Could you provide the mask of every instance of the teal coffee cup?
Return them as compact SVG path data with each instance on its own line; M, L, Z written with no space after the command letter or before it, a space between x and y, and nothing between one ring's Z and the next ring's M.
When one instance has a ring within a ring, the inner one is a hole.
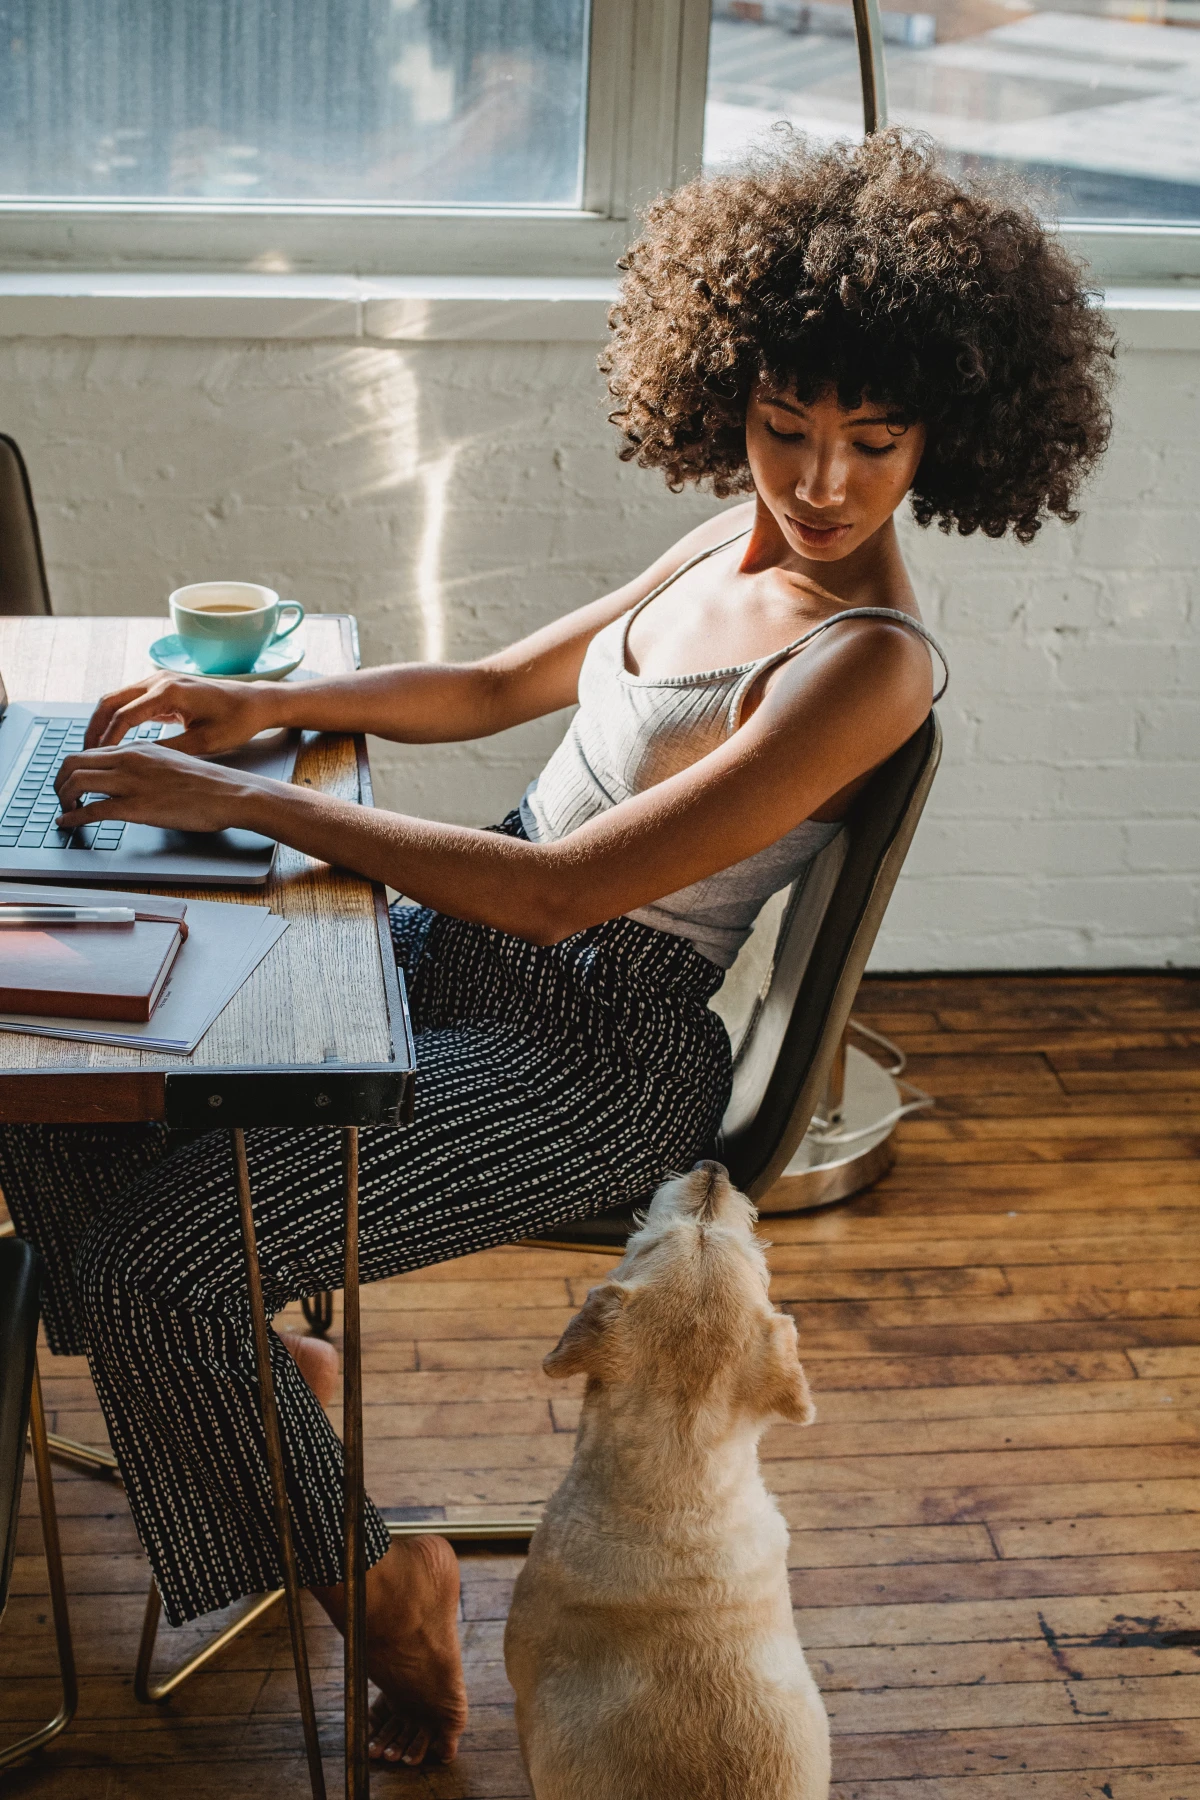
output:
M282 601L274 590L255 584L236 582L206 582L182 587L168 597L172 625L185 651L202 673L216 676L248 673L268 646L289 636L305 617L304 608L296 602ZM280 628L280 618L286 613L295 614Z

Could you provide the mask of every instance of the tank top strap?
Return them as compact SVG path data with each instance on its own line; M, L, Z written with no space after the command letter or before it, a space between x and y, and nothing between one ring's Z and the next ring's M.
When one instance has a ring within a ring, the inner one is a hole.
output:
M846 619L863 618L880 618L907 628L923 639L937 657L942 669L942 681L933 696L934 704L943 697L949 682L948 662L939 644L923 623L902 610L883 607L858 607L847 609L821 621L792 643L760 659L747 674L736 698L739 709L744 694L763 673L792 656L824 631Z
M620 617L621 628L619 646L621 669L626 668L626 652L628 632L633 622L644 609L676 581L696 566L749 534L751 528L747 528L696 554L687 560Z

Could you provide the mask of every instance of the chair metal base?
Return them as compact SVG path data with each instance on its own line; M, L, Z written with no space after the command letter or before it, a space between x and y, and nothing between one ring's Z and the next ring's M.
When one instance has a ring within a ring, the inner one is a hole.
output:
M47 1433L47 1444L50 1457L93 1476L121 1481L117 1463L112 1451L51 1433Z
M78 1688L53 1490L53 1482L39 1375L35 1365L30 1406L29 1433L37 1490L63 1698L55 1716L41 1727L0 1752L0 1768L5 1768L43 1747L67 1727L75 1715L78 1702Z
M888 1040L853 1018L849 1026L893 1055L892 1068L885 1068L855 1045L842 1041L831 1077L823 1114L815 1118L785 1172L756 1204L760 1217L800 1212L844 1200L871 1186L887 1172L893 1161L892 1135L901 1116L932 1104L931 1097L899 1078L905 1056ZM591 1219L569 1222L539 1236L522 1239L523 1246L623 1256L626 1241L635 1228L634 1207L625 1206Z
M302 1312L312 1335L322 1338L326 1337L332 1327L334 1315L334 1295L328 1291L321 1291L311 1296L304 1297L301 1302Z
M839 1115L830 1125L816 1119L783 1174L756 1205L760 1216L794 1213L832 1204L865 1190L887 1172L893 1161L892 1135L905 1101L895 1076L854 1045L845 1046L845 1073Z

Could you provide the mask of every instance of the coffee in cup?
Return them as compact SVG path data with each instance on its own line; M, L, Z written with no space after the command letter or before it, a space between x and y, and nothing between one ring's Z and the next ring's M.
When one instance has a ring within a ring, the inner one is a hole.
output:
M277 592L262 585L238 582L206 582L182 587L168 597L172 625L185 651L200 671L214 676L249 673L266 647L289 636L304 618L304 608L294 601L281 602ZM290 612L295 615L280 629L281 615Z

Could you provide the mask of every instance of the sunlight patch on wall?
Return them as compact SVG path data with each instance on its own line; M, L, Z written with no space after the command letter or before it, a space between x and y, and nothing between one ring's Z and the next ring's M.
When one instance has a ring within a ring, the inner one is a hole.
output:
M416 595L422 626L422 657L428 661L441 661L445 655L446 631L444 599L441 575L447 492L457 456L457 447L451 447L435 460L429 462L420 470L424 494L424 516L415 572Z

